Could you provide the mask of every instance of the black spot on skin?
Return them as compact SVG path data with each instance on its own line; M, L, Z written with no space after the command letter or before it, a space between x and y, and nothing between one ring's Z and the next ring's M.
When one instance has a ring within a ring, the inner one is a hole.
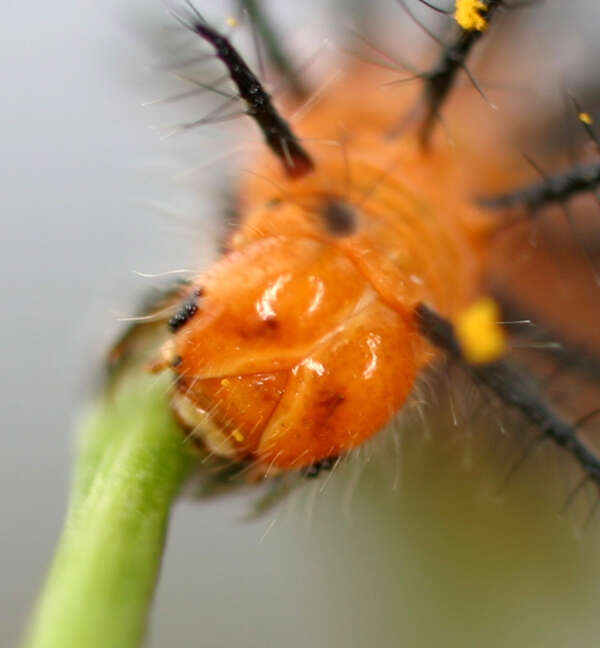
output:
M271 329L275 330L279 328L279 322L276 317L277 316L272 315L265 318L264 321L267 327Z
M203 288L196 288L188 298L183 301L174 315L169 320L168 325L172 333L175 333L184 325L194 316L198 309L197 301L203 294Z
M352 234L356 231L357 223L357 218L355 210L351 205L339 200L332 199L327 201L319 208L319 213L322 218L328 233L334 236L348 236Z
M321 423L323 423L333 416L333 415L340 405L345 401L345 397L343 394L335 393L326 393L324 397L317 401L316 404L319 408L320 418Z

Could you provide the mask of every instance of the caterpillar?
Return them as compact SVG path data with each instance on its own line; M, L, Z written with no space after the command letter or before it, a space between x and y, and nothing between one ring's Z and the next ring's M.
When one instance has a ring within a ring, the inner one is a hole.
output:
M576 165L527 184L519 183L520 172L502 167L503 149L489 114L478 133L499 150L496 161L472 143L473 102L457 91L457 78L463 73L482 96L484 92L468 68L469 58L498 16L527 4L488 0L458 0L449 11L424 1L423 6L447 13L448 32L434 67L414 75L421 83L403 87L382 101L381 89L399 81L396 63L378 48L379 64L353 59L341 76L305 104L304 84L257 2L242 2L264 40L270 60L290 81L285 111L304 113L293 126L228 36L212 26L190 2L173 9L173 16L213 52L233 86L221 112L193 122L190 127L239 115L238 102L263 135L265 148L251 160L251 172L238 184L236 201L241 220L229 236L223 257L178 292L179 305L167 323L171 333L151 369L174 373L173 409L193 438L217 455L251 467L258 478L291 470L315 476L380 431L404 407L421 373L446 356L509 408L517 411L546 438L565 450L582 469L585 481L600 483L600 459L579 434L579 427L593 418L596 409L588 409L575 421L562 414L537 384L528 367L515 365L512 323L538 313L549 313L548 328L561 336L560 351L596 371L590 342L552 310L552 299L539 288L542 280L550 290L558 275L546 253L537 254L530 239L531 229L550 205L568 206L572 197L593 192L600 183L600 162ZM557 247L574 274L584 276L580 308L597 312L598 299L593 250L570 228ZM593 135L593 119L576 103L578 121ZM506 270L516 258L532 276L517 278ZM441 125L448 112L454 117L450 136Z

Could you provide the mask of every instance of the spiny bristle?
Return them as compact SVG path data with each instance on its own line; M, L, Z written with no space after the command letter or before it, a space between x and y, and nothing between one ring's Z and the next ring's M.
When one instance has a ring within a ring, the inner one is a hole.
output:
M300 178L314 169L314 163L289 126L274 106L269 95L243 58L231 43L229 39L210 26L198 12L188 3L192 13L185 18L178 14L174 14L176 19L187 28L199 36L214 48L217 58L223 62L247 107L246 113L258 124L269 147L280 160L289 178Z

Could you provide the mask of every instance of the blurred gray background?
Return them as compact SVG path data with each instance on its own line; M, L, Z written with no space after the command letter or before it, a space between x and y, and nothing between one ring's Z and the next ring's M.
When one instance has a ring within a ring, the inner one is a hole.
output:
M231 128L225 125L162 141L163 126L204 114L203 103L147 108L142 103L182 89L163 69L161 43L169 42L170 20L158 0L70 1L49 4L8 1L3 7L0 47L2 51L2 205L1 267L4 447L0 457L0 644L16 644L50 558L65 510L75 414L89 395L102 351L118 329L117 319L134 313L136 297L156 283L133 273L201 267L214 257L219 228L219 154L235 146ZM521 478L496 502L494 488L511 457L507 441L499 452L489 439L473 449L470 468L464 444L425 442L421 430L405 433L400 456L376 446L368 463L364 454L326 483L308 484L276 515L251 523L240 521L249 502L234 498L205 503L181 502L175 512L149 639L149 646L393 646L401 644L413 646L593 646L600 633L600 535L597 523L578 536L586 510L557 515L569 488L564 466L552 453L534 457ZM562 74L580 75L582 65L596 69L600 12L596 3L549 1L539 8L538 32L522 44L540 66L540 84L553 88L553 79ZM317 48L323 37L339 32L344 19L338 2L268 3L293 47ZM197 0L209 17L222 19L229 13L226 4ZM406 19L392 1L380 1L392 24ZM501 456L499 472L486 469L488 455ZM168 56L187 55L176 47Z

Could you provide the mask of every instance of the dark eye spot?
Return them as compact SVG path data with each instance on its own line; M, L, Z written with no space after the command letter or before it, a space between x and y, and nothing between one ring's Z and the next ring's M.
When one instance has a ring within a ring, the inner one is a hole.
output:
M203 296L203 288L195 288L192 292L180 305L176 312L170 319L168 323L170 330L174 333L190 320L196 313L198 309L197 300Z
M320 208L319 213L322 218L328 233L334 236L349 236L355 232L357 225L357 216L354 208L350 205L342 201L333 199L325 202Z

